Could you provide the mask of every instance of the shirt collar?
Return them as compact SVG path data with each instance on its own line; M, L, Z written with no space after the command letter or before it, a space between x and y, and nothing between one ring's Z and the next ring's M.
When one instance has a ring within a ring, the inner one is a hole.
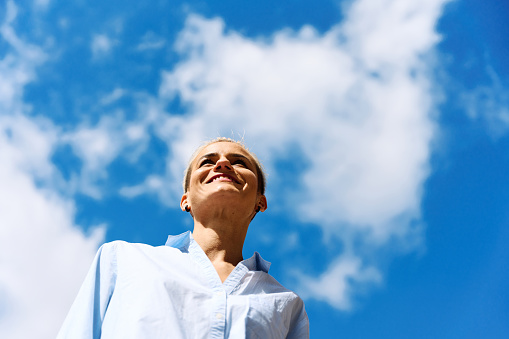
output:
M189 246L192 238L190 230L185 232L179 235L174 236L172 235L169 236L165 245L171 247L181 250L183 252L187 253L189 250Z
M190 244L194 240L190 231L187 231L177 236L170 235L167 240L166 245L180 250L181 252L188 253ZM271 263L263 259L259 253L255 252L251 258L242 261L241 263L245 266L251 271L262 271L268 273Z
M255 252L251 258L242 261L241 263L242 263L251 271L262 271L266 273L268 273L271 263L263 259L259 253Z

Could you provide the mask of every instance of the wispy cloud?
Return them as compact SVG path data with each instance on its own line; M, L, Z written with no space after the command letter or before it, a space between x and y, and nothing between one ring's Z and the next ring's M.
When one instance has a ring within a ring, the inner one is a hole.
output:
M104 105L109 105L115 102L121 98L126 94L126 91L124 89L120 88L115 88L112 92L104 96L100 101L101 104Z
M60 325L58 319L63 319L69 306L73 299L99 244L103 238L103 228L99 227L88 235L84 234L74 223L75 208L73 200L62 192L62 179L51 161L51 154L57 143L57 129L44 119L33 120L20 115L15 116L1 116L0 121L0 183L0 255L3 259L0 263L0 296L2 307L0 318L0 336L4 338L28 338L32 337L49 338L55 336Z
M134 93L123 83L99 100L105 114L95 122L85 121L69 128L40 117L23 99L24 88L36 79L38 66L45 62L46 56L42 49L21 40L11 26L17 15L13 1L8 1L6 19L0 28L1 36L7 47L0 64L0 212L0 258L13 258L0 263L0 338L53 337L103 236L104 227L86 235L76 226L73 193L79 192L100 200L104 193L111 164L121 157L134 163L146 149L150 138L162 140L168 147L164 174L150 173L137 184L120 189L121 196L132 197L147 193L157 195L163 204L177 207L181 192L182 173L191 151L206 138L239 133L262 159L270 173L269 196L283 209L296 218L323 230L324 237L344 246L343 253L329 260L328 268L316 276L303 272L295 272L302 296L327 302L336 308L346 310L355 305L354 298L360 287L381 284L384 272L376 257L390 251L393 244L412 249L418 246L423 236L420 211L424 182L429 174L430 147L438 127L434 119L437 103L434 90L436 84L430 72L437 59L429 58L440 38L434 29L446 0L415 2L400 0L375 1L357 0L344 10L345 20L322 34L309 25L297 31L282 30L269 37L249 38L227 28L222 20L190 15L175 47L181 58L174 68L162 73L162 83L156 96ZM480 88L466 96L471 117L479 119L489 112L487 120L507 127L507 91L494 80L494 85ZM100 34L94 35L89 44L95 59L112 55L124 22L116 20ZM61 145L68 145L82 162L69 181L65 180L50 158ZM164 38L148 33L131 47L144 52L165 47ZM127 119L119 107L123 97L134 100L140 115ZM282 174L277 171L279 161L295 163L295 172ZM185 113L173 114L170 108L175 101L185 107ZM300 242L293 228L286 236L296 245ZM283 187L286 175L292 175L292 187Z
M245 135L247 141L262 158L271 173L272 189L268 193L301 220L322 227L326 236L341 239L346 249L342 256L331 261L329 269L316 278L300 273L302 287L310 298L325 300L335 307L347 309L358 285L380 282L381 276L376 262L353 245L354 239L374 251L384 251L389 240L411 248L421 240L420 209L423 183L429 172L430 145L437 127L432 118L436 105L430 69L434 66L428 58L439 38L434 28L446 0L415 4L399 0L388 1L384 6L384 16L379 15L381 10L368 1L361 0L353 3L346 11L346 20L321 35L308 25L296 32L288 30L277 32L269 39L249 39L234 31L226 31L221 19L208 20L195 15L189 17L175 47L183 58L174 69L164 72L158 97L138 96L139 117L127 122L121 114L102 117L97 125L84 124L62 134L62 142L70 144L74 152L83 162L81 170L73 179L78 191L98 199L103 195L99 183L107 178L109 164L128 153L135 159L145 149L150 130L169 147L165 176L152 174L137 185L124 187L119 193L129 198L145 193L157 194L164 204L177 206L181 191L180 180L188 156L202 140L236 131ZM294 174L297 183L289 196L281 196L277 188L283 180L275 170L278 160L288 161L296 154L288 154L288 148L294 149L305 166ZM106 35L96 35L91 45L95 56L109 54L114 41ZM186 116L167 114L165 110L169 103L177 99L189 110ZM102 99L102 105L111 105L126 93L120 87Z
M113 48L118 42L105 34L97 34L92 37L91 45L90 46L92 53L93 59L98 59L107 56L112 52Z
M24 86L29 82L35 79L35 68L46 60L46 54L38 47L25 42L18 38L11 25L16 18L18 10L14 2L9 0L6 5L6 13L5 20L0 27L0 36L9 46L2 60L0 60L0 71L2 75L2 81L0 81L0 108L4 114L9 113L18 112L23 109L23 103L22 98L24 91Z
M460 97L461 103L464 107L465 111L471 119L477 120L485 123L492 137L496 139L506 134L509 130L509 89L505 87L493 69L487 68L487 74L490 81L488 84L478 86L471 90L464 90Z
M446 1L430 1L422 4L395 0L385 2L382 9L369 1L355 1L346 12L346 20L321 36L311 27L303 27L298 33L287 30L275 33L270 40L256 40L247 38L234 31L226 31L221 19L208 20L194 15L189 17L176 45L183 58L176 68L164 73L159 99L169 101L179 98L191 111L184 119L168 116L155 132L166 141L171 150L164 182L178 182L190 150L202 139L236 131L243 132L271 170L280 159L288 159L287 149L292 146L306 165L297 176L298 181L291 198L278 195L277 190L268 193L287 203L287 208L303 220L321 226L327 235L342 239L349 251L345 254L349 259L338 258L319 278L302 278L303 289L313 292L307 296L325 300L338 308L349 308L352 291L357 283L377 282L381 279L374 262L353 246L353 239L360 241L373 250L384 251L386 243L390 240L407 247L417 245L422 236L422 228L419 223L423 184L429 173L430 145L437 127L433 118L436 105L431 74L434 58L427 58L440 38L434 28ZM151 175L150 180L130 191L132 195L141 193L143 184L149 192L156 190L165 201L180 194L180 185L148 185L158 178ZM272 173L272 187L279 187L277 173Z
M330 303L333 307L343 310L349 310L354 306L352 296L358 294L359 287L363 285L369 286L380 283L382 279L381 272L375 267L365 267L363 260L357 257L346 255L341 255L332 262L328 270L317 278L312 277L300 274L301 284L301 288L300 292L302 297L315 299Z
M49 5L51 1L49 0L34 0L34 4L38 10L39 9L46 10Z
M0 277L0 338L53 338L73 299L99 244L103 237L103 228L99 227L86 236L74 223L75 208L73 199L67 195L67 184L51 161L51 157L59 142L60 129L47 119L38 117L32 111L30 118L25 115L31 109L23 100L24 87L35 79L36 69L46 58L40 48L23 42L16 34L11 25L16 18L17 9L13 1L8 1L6 21L1 25L0 33L7 50L0 63L0 171Z
M119 113L115 115L106 115L102 117L96 126L82 125L62 135L61 142L69 144L72 148L74 153L82 160L81 172L73 177L73 182L77 191L87 195L96 199L100 199L103 195L103 191L100 187L108 177L108 166L116 159L121 156L131 161L135 161L141 153L146 147L148 135L144 126L138 121L129 123L125 121L122 114Z
M90 47L92 55L92 60L100 60L110 56L114 51L121 43L120 37L124 29L124 19L120 17L109 19L100 29L97 29L96 33L92 35L90 43Z
M142 37L141 41L136 48L137 50L142 51L153 50L157 50L162 48L166 45L166 41L162 38L158 36L153 32L148 32Z

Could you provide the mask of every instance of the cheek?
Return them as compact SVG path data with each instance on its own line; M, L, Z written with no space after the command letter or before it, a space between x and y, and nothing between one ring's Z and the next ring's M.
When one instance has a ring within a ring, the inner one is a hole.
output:
M190 178L190 182L193 183L193 182L196 183L202 181L202 180L206 175L206 173L204 169L197 169L193 171Z
M254 173L250 172L249 173L244 176L244 177L248 183L252 185L257 187L257 177Z

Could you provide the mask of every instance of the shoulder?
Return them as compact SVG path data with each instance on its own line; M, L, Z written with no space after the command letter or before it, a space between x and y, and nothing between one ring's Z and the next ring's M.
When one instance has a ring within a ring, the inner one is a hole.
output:
M131 243L126 241L120 240L116 240L110 242L104 243L100 248L101 251L114 251L118 252L123 251L146 251L148 252L153 251L155 252L165 248L171 248L167 246L154 246L146 244L140 243Z
M103 244L100 248L101 249L106 251L110 251L140 249L154 248L156 247L150 245L139 243L131 243L126 241L120 240L116 240L114 241L108 242Z
M260 296L264 299L266 298L270 299L275 298L279 300L284 305L299 309L303 307L304 304L303 301L298 294L291 290L287 288L280 283L271 275L265 272L261 271L255 271L252 281L254 284L250 285L254 288L249 292L256 294Z
M256 274L258 277L258 281L263 282L264 290L268 293L286 293L290 294L295 297L298 297L296 293L289 289L284 286L271 275L268 273L261 271L257 271Z
M119 240L114 241L103 244L99 250L99 255L109 261L114 262L121 266L142 267L146 265L151 265L155 264L160 265L166 265L184 260L184 254L178 249L168 246L163 245L159 246L154 246L141 243L132 243Z
M134 243L130 243L125 241L119 240L108 242L101 245L97 253L102 256L112 255L116 255L123 252L130 252L135 251L146 250L153 246L142 244Z
M107 257L115 261L123 259L133 260L145 258L166 256L177 256L181 254L180 250L167 246L156 246L140 243L132 243L120 240L116 240L111 242L105 243L98 249L98 257Z

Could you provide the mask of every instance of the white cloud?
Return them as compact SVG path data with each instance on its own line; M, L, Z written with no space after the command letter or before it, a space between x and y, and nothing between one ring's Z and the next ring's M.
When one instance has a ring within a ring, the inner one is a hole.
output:
M92 37L91 46L92 55L94 59L98 59L106 56L110 54L113 48L117 43L117 42L105 34L97 34Z
M359 239L373 250L385 251L388 241L396 241L405 246L417 244L422 235L419 225L422 188L428 173L430 146L437 127L433 119L436 101L430 69L434 66L428 58L439 38L434 28L446 1L411 2L400 0L378 2L362 0L353 3L346 13L346 20L321 36L311 27L304 27L298 32L284 30L265 40L247 38L234 31L224 32L224 23L219 19L207 20L195 15L189 17L175 48L185 57L173 70L164 73L159 98L169 101L178 97L192 112L184 118L177 116L162 118L156 134L168 143L170 150L164 182L179 183L187 157L199 141L232 131L245 133L246 140L272 170L276 161L288 157L286 150L291 146L302 154L295 160L304 164L300 182L291 196L279 196L276 190L269 192L303 220L321 226L327 236L340 237L349 247L351 239ZM337 260L321 277L304 279L302 284L316 292L309 296L325 300L340 308L348 308L350 295L349 281L377 282L380 278L367 256L360 251L351 253L356 262ZM136 195L144 191L157 192L165 203L176 199L181 193L180 185L150 185L146 182L124 194ZM278 175L272 172L271 183L277 187Z
M418 217L421 185L426 176L430 141L433 135L434 124L430 117L433 102L424 65L419 63L417 57L427 51L429 38L416 48L411 47L416 57L404 63L398 59L386 69L388 58L383 52L361 56L349 49L350 45L338 45L342 27L337 27L323 37L315 36L306 28L296 34L281 32L275 35L272 44L246 39L233 32L223 35L220 20L209 21L191 16L180 40L180 50L189 52L189 58L174 70L165 74L161 92L163 96L180 95L183 100L191 105L194 115L184 121L182 137L173 137L176 142L194 144L196 139L186 140L189 131L201 131L200 135L213 136L219 132L245 129L247 137L256 140L256 148L265 153L264 158L274 161L283 156L287 145L297 143L311 166L303 175L305 206L301 207L302 217L336 228L339 223L355 224L355 227L367 227L382 237L392 219L409 212ZM362 39L362 35L349 37L346 41ZM385 66L380 69L371 66L379 63ZM181 174L180 168L173 174L177 178ZM412 36L414 46L420 37Z
M348 250L331 262L328 269L316 278L300 272L301 295L325 301L337 308L346 310L352 307L352 297L360 286L380 283L382 277L376 261L358 248L383 252L391 239L409 247L416 245L422 235L419 223L423 183L427 176L431 142L437 127L432 117L436 105L429 68L433 67L427 58L439 39L434 28L446 0L415 2L400 0L371 1L359 0L352 3L345 13L345 20L322 35L308 25L297 31L283 30L268 38L249 39L234 31L226 31L221 19L207 20L191 14L176 45L183 58L174 69L163 73L163 81L158 98L138 97L140 117L128 122L120 112L101 118L97 125L84 124L64 133L47 121L26 119L21 113L29 109L22 101L23 87L35 78L35 67L46 58L40 50L19 40L9 24L15 17L15 6L10 2L6 23L1 28L2 36L15 51L0 61L0 74L7 80L0 83L0 104L4 112L17 112L16 116L1 121L1 146L10 151L0 157L3 165L0 180L10 188L0 193L0 197L9 203L9 213L0 218L0 224L11 225L15 222L22 226L6 228L6 253L18 253L19 260L12 265L31 268L22 273L0 261L6 273L0 276L0 298L7 296L9 320L12 325L9 337L31 337L26 326L19 326L22 313L29 322L38 313L51 314L40 310L46 300L29 294L36 302L30 305L16 286L30 286L33 276L48 268L36 260L32 265L13 239L22 235L25 243L37 249L54 270L62 283L52 287L44 279L39 287L49 296L66 294L61 303L51 306L60 319L81 280L82 271L66 282L61 273L73 269L66 260L79 252L85 253L75 269L85 270L101 235L84 236L74 225L74 203L58 188L65 185L49 158L57 144L68 143L83 162L80 173L73 176L77 190L98 199L103 195L101 184L108 175L108 167L116 158L128 155L133 162L146 147L150 129L169 146L165 176L150 175L138 185L122 188L119 193L129 198L145 193L157 194L163 203L177 207L181 192L182 172L190 154L203 139L234 133L245 135L246 141L263 160L270 173L269 195L300 219L322 227L326 236L341 239ZM283 178L273 169L281 158L304 165L291 195L282 196L276 189ZM93 56L98 58L109 55L117 42L105 33L93 36L91 44ZM169 115L164 112L168 102L177 98L190 110L187 115ZM137 47L141 50L161 48L165 41L148 33ZM129 92L119 87L99 101L103 105L112 105ZM57 325L48 318L41 318L41 333L51 333ZM32 203L37 221L21 213L28 202ZM301 158L289 159L288 148L294 149ZM122 23L116 20L113 31L121 31ZM362 243L355 248L352 238ZM57 250L70 254L62 258Z
M374 267L362 267L362 260L356 257L347 255L342 255L334 260L326 272L316 278L303 275L301 275L301 296L304 298L312 298L330 303L332 306L342 310L348 310L352 308L352 295L358 294L359 285L368 285L377 284L382 281L382 277L379 271Z
M505 88L498 76L493 69L489 68L487 72L491 82L487 85L481 85L469 91L463 90L460 98L466 112L471 119L481 121L485 123L492 137L496 139L506 134L509 130L509 89Z
M122 154L131 162L136 160L146 147L148 140L147 130L142 121L126 122L121 113L114 115L104 115L100 120L96 126L83 125L65 134L62 138L62 142L70 144L74 152L83 162L79 175L74 176L75 183L77 191L99 200L103 194L103 190L100 186L108 176L108 166Z
M100 101L101 104L104 105L109 105L115 102L121 98L126 95L126 91L124 89L116 87L111 93L110 93L103 97Z
M73 299L99 244L103 238L103 232L100 228L86 236L74 223L75 208L72 200L58 191L59 176L50 160L51 153L55 146L57 131L48 123L43 121L39 122L18 115L13 117L3 116L0 120L0 188L0 259L0 290L2 310L0 317L0 336L4 338L51 338L55 336Z
M119 17L108 20L103 26L100 33L93 34L90 44L92 55L93 60L99 60L105 58L109 56L113 53L113 49L120 44L119 37L123 31L124 27L124 18Z
M166 41L162 38L158 36L153 32L148 32L142 37L141 41L136 48L137 50L142 51L153 50L157 50L162 48L166 45Z
M151 175L147 177L143 183L138 185L132 186L127 186L120 189L119 194L125 197L130 198L136 197L143 194L150 193L157 193L164 189L165 184L160 176Z
M7 4L6 20L2 25L0 31L6 47L6 53L0 65L0 188L0 338L54 338L76 293L97 248L103 237L103 230L101 226L86 236L74 223L75 209L73 199L65 195L67 185L51 161L52 154L59 141L60 130L44 118L29 118L24 114L32 109L22 101L24 86L35 79L35 68L45 60L45 55L38 47L24 43L18 38L11 25L16 17L16 6L11 0Z
M50 1L51 0L34 0L34 4L36 7L37 8L44 10L48 8Z
M17 13L17 8L13 1L9 0L6 5L6 13L5 20L0 27L0 36L11 48L6 50L5 56L0 61L0 74L2 74L2 81L0 81L0 109L4 112L17 112L23 109L23 104L21 99L23 94L23 87L29 82L35 79L34 68L45 61L46 55L37 47L29 44L19 39L12 28L11 23L15 20Z

